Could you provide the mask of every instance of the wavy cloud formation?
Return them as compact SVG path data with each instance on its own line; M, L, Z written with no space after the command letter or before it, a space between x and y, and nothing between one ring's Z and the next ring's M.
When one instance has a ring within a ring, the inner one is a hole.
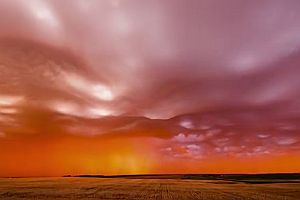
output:
M300 72L300 5L299 1L262 0L246 1L230 0L225 2L206 0L199 1L161 0L146 1L136 0L89 0L44 0L1 0L0 8L0 140L44 134L61 134L94 137L147 137L152 138L164 154L171 157L183 157L200 159L211 154L246 156L300 151L299 121L300 117L300 80L298 76Z

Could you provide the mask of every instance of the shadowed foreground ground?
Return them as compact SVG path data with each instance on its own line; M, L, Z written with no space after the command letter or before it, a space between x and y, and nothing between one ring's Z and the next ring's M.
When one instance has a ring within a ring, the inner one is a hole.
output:
M222 180L210 180L166 179L148 179L108 178L79 178L72 177L70 178L4 178L0 179L0 199L128 199L132 200L137 199L187 199L228 200L242 200L246 199L271 200L300 200L300 183L268 183L252 184L241 182Z

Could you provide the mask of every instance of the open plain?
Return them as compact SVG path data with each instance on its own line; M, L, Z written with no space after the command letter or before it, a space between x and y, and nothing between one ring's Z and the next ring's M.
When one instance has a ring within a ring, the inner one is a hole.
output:
M138 177L134 178L119 177L115 178L76 177L66 177L62 178L0 178L0 199L59 199L127 199L131 200L156 199L184 199L189 200L193 199L214 200L300 200L300 183L296 181L287 182L283 181L273 182L257 182L253 183L228 180L214 180L184 179L176 177L167 177L155 178L151 177L145 178Z

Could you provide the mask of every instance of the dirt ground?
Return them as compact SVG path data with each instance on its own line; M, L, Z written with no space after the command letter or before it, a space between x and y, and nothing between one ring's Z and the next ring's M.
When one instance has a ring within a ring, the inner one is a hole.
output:
M0 179L0 199L72 199L128 199L132 200L141 199L184 199L189 200L193 199L218 200L294 200L300 200L300 183L283 183L261 184L251 184L226 181L208 180L191 180L169 179L137 179L115 178L73 178L4 178Z

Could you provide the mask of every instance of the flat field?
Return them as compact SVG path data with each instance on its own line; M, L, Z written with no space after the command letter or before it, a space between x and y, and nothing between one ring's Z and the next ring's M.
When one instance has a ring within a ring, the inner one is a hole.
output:
M157 199L183 199L190 200L194 199L213 200L291 200L300 200L300 182L286 182L264 183L266 182L254 183L243 182L228 180L215 180L183 179L176 177L170 178L166 177L162 178L142 178L138 177L134 178L126 178L122 177L108 178L80 177L67 177L63 178L0 178L0 199L59 199L126 199L130 200Z

